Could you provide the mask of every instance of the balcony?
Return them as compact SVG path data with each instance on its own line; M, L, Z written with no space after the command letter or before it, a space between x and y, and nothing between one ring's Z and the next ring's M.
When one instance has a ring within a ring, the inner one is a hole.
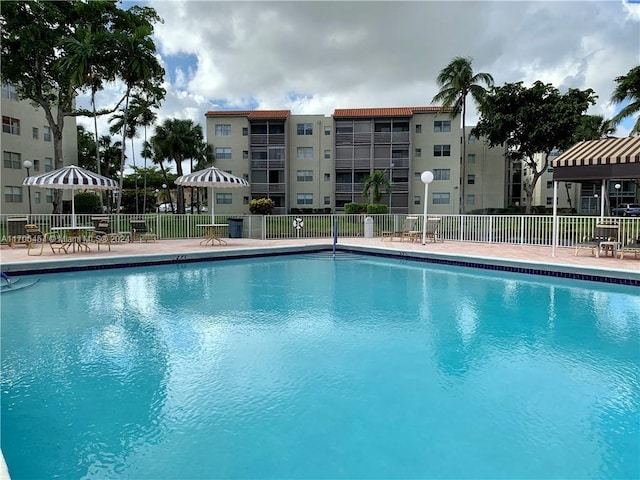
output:
M279 145L285 145L285 134L250 134L250 145L254 146L267 145L272 145L270 146Z

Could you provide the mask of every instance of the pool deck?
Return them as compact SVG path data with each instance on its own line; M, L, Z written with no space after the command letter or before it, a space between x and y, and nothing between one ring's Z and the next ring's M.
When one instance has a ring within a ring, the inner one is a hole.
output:
M441 263L467 264L478 266L496 266L500 269L524 269L543 272L576 273L605 278L628 279L633 284L640 284L640 258L628 253L623 259L606 256L594 257L589 250L581 249L576 257L574 247L558 247L553 257L551 247L450 241L422 244L418 242L382 240L378 238L338 238L337 249L366 252L375 254L411 256ZM226 239L227 245L202 246L199 239L187 239L112 244L110 252L102 245L100 252L93 243L89 252L82 252L55 254L45 245L42 256L28 256L26 247L22 245L11 248L5 245L0 246L0 262L2 271L9 274L32 273L43 273L76 268L94 268L105 265L116 266L136 264L161 263L204 260L210 258L230 258L239 256L286 253L319 249L332 250L332 239L288 239L282 240Z

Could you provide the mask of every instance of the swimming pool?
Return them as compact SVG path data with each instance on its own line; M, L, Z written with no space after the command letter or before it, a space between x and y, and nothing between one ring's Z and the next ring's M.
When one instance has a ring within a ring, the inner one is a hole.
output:
M2 448L13 478L446 478L639 478L638 456L640 409L640 294L632 287L442 266L366 256L319 254L45 275L35 286L2 296Z

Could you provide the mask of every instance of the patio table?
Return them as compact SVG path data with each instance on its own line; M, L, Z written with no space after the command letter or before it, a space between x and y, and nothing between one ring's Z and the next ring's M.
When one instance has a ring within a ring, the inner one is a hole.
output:
M83 232L87 232L95 230L95 227L91 226L73 226L71 227L52 227L50 231L59 231L65 233L65 236L67 239L66 245L72 246L72 252L75 253L76 249L76 244L78 247L78 251L82 251L82 247L88 252L90 248L85 240L85 235L84 237Z
M202 245L206 245L211 242L212 247L217 240L220 245L224 243L226 246L227 242L221 238L218 232L218 229L228 227L228 224L198 224L195 226L206 228L207 232L205 238L199 243Z

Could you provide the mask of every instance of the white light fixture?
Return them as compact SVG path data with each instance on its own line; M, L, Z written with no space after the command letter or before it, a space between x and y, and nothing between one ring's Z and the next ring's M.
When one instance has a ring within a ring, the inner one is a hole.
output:
M423 202L424 206L423 211L423 219L422 240L422 244L425 245L426 243L426 232L427 216L428 194L428 185L433 181L434 177L433 173L430 171L424 171L421 175L421 180L425 186L424 198Z

